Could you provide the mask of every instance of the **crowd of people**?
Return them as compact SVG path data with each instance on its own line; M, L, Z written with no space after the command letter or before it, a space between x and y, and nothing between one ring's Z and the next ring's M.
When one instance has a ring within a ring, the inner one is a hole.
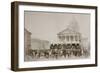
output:
M35 50L30 49L29 51L29 55L33 58L35 59L44 58L48 59L49 58L57 59L63 57L64 58L68 57L69 58L72 56L78 57L82 56L83 52L82 47L78 44L70 44L72 45L68 44L67 45L65 44L51 44L50 47L50 49L47 49Z

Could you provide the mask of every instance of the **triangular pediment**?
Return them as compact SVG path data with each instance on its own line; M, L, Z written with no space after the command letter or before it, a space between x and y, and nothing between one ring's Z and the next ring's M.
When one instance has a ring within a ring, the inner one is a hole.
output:
M58 33L58 35L67 34L73 34L78 33L80 32L74 31L71 29L68 28Z

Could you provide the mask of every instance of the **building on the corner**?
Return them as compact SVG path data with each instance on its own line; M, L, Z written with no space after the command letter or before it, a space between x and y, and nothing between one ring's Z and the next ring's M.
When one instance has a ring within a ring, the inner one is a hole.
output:
M28 50L31 49L31 32L30 32L26 29L24 29L24 48L25 54L26 56L28 54Z

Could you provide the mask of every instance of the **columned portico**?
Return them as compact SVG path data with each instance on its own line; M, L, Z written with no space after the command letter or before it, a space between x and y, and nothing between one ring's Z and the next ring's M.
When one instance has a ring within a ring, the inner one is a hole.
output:
M60 42L63 43L69 44L76 43L80 43L81 41L80 42L81 38L80 39L81 34L79 33L68 33L64 34L59 34L58 37Z

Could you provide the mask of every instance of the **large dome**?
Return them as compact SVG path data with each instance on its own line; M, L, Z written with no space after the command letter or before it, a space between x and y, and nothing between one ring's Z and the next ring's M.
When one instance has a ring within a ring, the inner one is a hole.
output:
M68 26L67 25L68 29L72 30L76 32L79 32L79 26L77 21L74 17L70 22Z
M74 17L70 22L66 29L65 29L57 34L58 35L66 34L71 33L71 34L76 33L80 33L79 26L77 21Z

